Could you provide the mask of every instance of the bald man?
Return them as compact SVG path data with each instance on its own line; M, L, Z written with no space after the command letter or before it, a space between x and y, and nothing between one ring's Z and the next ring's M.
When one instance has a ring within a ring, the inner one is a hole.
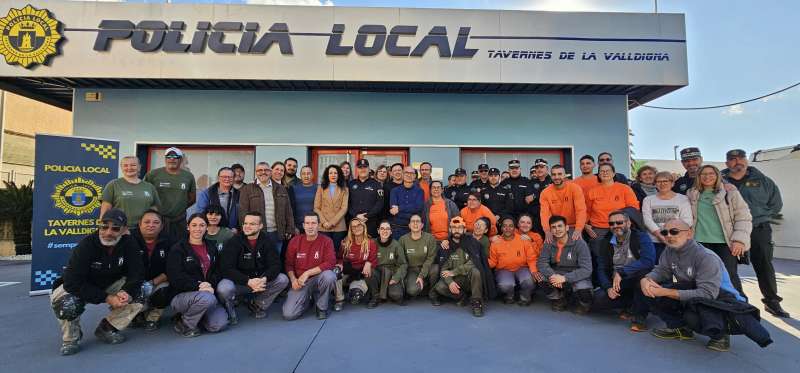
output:
M658 264L640 281L641 293L644 297L643 301L651 311L666 323L666 328L654 329L651 334L659 338L685 340L694 339L693 330L707 335L711 338L707 345L709 349L720 351L728 351L730 347L730 339L724 313L718 310L708 308L698 321L698 325L693 325L690 329L685 316L689 303L717 300L727 302L747 302L733 286L721 260L716 254L693 240L693 231L689 225L677 218L666 222L660 233L665 239L666 249L662 254Z
M423 216L424 202L424 192L416 182L416 171L412 166L407 166L403 169L402 184L392 189L390 193L390 206L389 213L393 239L398 239L409 232L409 221L412 215L418 215Z

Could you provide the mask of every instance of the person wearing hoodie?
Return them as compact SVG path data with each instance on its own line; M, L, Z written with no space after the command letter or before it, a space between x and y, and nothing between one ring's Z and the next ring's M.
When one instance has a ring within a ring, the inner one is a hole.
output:
M736 189L729 191L723 187L719 170L714 165L705 165L700 170L694 186L686 192L693 215L692 227L694 231L694 239L700 244L716 253L724 264L734 286L740 294L744 296L741 281L738 274L738 264L740 257L744 256L750 248L750 237L752 229L752 218L747 204Z
M667 248L658 264L640 281L641 295L648 309L664 321L667 327L652 330L652 335L662 339L670 339L687 340L694 339L694 331L689 328L686 316L686 307L689 302L700 300L714 300L726 294L731 295L738 301L742 302L746 301L733 286L720 258L710 250L697 243L692 237L694 232L690 226L680 219L673 219L666 223L661 233L665 237ZM727 328L714 330L707 345L710 350L727 351L730 347L730 339ZM710 316L701 320L700 323L719 322L723 315L719 313L710 312Z
M425 231L432 234L438 241L446 240L448 236L449 222L453 217L459 216L459 210L455 202L443 196L444 188L441 181L434 180L430 182L430 198L426 200L423 215L425 222Z
M378 264L376 276L378 276L380 285L379 286L378 298L380 302L384 302L390 299L400 305L405 305L404 296L404 288L406 272L408 267L406 256L401 245L398 241L391 238L391 226L388 221L383 220L378 226L377 253L377 258Z
M760 290L763 297L762 301L766 310L775 316L788 318L791 316L780 305L782 299L778 294L777 285L774 267L772 263L774 248L772 237L771 219L779 215L783 205L780 190L773 180L765 175L755 167L749 166L746 152L740 149L735 149L726 153L726 168L722 173L723 177L737 188L748 205L751 213L753 226L750 238L750 259L757 277Z
M217 295L228 314L229 324L234 325L238 322L234 301L238 297L243 297L254 319L261 319L267 317L267 310L277 297L289 284L288 277L281 273L281 261L274 247L274 242L268 239L262 231L263 223L260 213L254 212L249 212L245 214L241 232L227 241L221 254L220 266L222 279L217 286Z
M571 297L577 298L578 307L574 311L579 314L585 314L590 310L592 301L592 263L588 245L582 240L573 240L568 233L566 218L554 214L550 219L550 230L554 238L552 243L545 243L538 258L537 264L538 270L543 279L543 285L548 298L552 301L551 306L554 311L564 311Z
M409 232L409 220L412 215L422 215L424 207L424 192L416 182L416 171L411 165L404 168L402 176L402 184L391 190L390 197L390 206L389 213L391 217L390 221L392 225L393 234L393 238L397 239Z
M609 224L611 231L603 239L598 257L597 272L597 277L600 287L594 294L592 307L593 311L616 309L621 309L620 318L626 320L631 318L631 331L646 331L645 322L647 312L635 295L639 290L639 283L642 277L651 271L655 262L655 248L648 233L634 228L631 219L625 211L619 210L612 212L609 216Z
M435 306L441 305L438 297L443 296L458 300L459 305L463 305L469 298L473 316L482 317L484 313L484 303L486 299L492 299L495 295L494 281L489 276L491 272L487 262L481 251L480 244L466 233L464 221L461 217L455 217L450 223L449 249L445 250L443 248L438 251L440 276L430 293L431 303Z

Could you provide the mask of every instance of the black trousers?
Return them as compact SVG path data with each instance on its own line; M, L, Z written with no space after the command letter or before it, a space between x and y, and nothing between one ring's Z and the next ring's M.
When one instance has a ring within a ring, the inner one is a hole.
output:
M763 297L762 301L767 302L779 302L783 300L777 293L777 286L775 272L773 264L774 243L772 240L772 229L769 222L765 222L754 226L751 235L751 244L750 255L751 263L756 274L760 290Z
M665 297L650 298L645 296L641 291L637 291L636 296L640 298L642 303L651 312L663 320L668 328L676 328L687 327L698 333L703 334L715 339L728 334L726 315L723 311L703 306L703 312L699 313L692 311L681 301ZM694 283L668 283L660 285L665 288L680 289L690 289L696 287Z
M728 273L734 288L743 296L745 296L742 287L741 281L738 272L738 259L730 253L730 249L727 244L721 243L700 243L705 247L717 254L717 255L722 261Z
M629 310L632 315L644 317L648 314L647 306L642 304L643 298L636 296L636 293L641 293L640 288L640 280L645 275L641 275L622 280L621 285L621 290L619 296L613 300L608 297L607 291L601 288L594 291L592 309L597 311L618 309Z

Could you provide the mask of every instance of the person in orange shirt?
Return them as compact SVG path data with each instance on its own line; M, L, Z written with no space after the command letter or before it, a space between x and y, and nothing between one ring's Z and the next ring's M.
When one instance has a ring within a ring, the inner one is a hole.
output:
M533 226L533 219L529 214L525 213L520 215L517 221L517 229L515 233L520 235L523 240L530 240L533 250L534 262L538 259L539 256L544 243L542 237L536 232L532 230ZM532 270L532 277L537 282L541 282L543 280L535 264Z
M565 170L563 166L556 164L551 169L552 184L545 189L540 196L540 219L545 235L545 242L552 242L553 237L549 229L549 221L551 216L556 215L563 216L567 219L567 223L573 231L571 236L573 240L578 240L581 236L587 217L585 201L583 192L580 186L573 182L570 182L565 179Z
M595 186L599 184L598 178L594 173L595 161L593 156L587 154L581 157L579 165L581 173L581 176L574 178L574 182L580 186L585 196L587 195L589 190ZM543 222L544 225L547 222Z
M531 304L531 294L535 287L531 272L536 270L536 262L531 241L522 239L516 232L513 218L505 216L502 220L502 236L491 244L488 261L490 268L495 269L495 277L498 289L504 296L504 303L509 304L514 303L515 287L519 285L519 298L518 305L527 306Z
M431 188L432 176L431 178L432 170L432 164L429 162L422 162L419 167L420 178L418 182L420 187L423 191L424 195L424 201L427 202L430 198L431 194L430 190Z
M460 215L465 221L467 232L471 233L476 220L481 217L486 217L491 223L489 234L490 237L497 235L497 220L494 214L487 207L482 205L480 195L479 193L471 192L468 197L467 202L467 206L460 211Z

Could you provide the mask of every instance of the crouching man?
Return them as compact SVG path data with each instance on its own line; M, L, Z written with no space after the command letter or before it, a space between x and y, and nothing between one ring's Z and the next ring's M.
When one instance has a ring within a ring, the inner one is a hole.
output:
M665 237L666 248L654 269L640 281L641 291L649 310L665 322L667 328L653 329L652 334L658 338L686 340L694 339L694 330L710 337L707 348L718 351L729 351L730 345L728 314L724 311L701 306L697 308L698 304L714 304L716 300L738 307L747 307L745 300L734 288L720 258L713 252L692 240L693 231L686 223L676 218L666 223L660 233ZM745 322L737 320L736 325L744 327L749 324L755 329L760 328L757 323ZM764 340L757 342L763 346L771 342L767 334Z
M311 212L304 216L303 226L305 234L297 235L289 242L286 254L285 269L291 284L287 297L282 309L284 319L291 320L299 318L310 306L314 299L316 306L316 314L318 319L327 319L330 295L334 288L337 275L332 271L337 261L332 240L326 236L319 234L320 219L316 213Z
M267 317L267 310L277 297L287 286L289 282L288 277L280 272L281 268L281 260L274 242L261 233L264 227L260 213L256 212L247 212L243 218L242 231L226 242L222 251L220 265L223 278L217 286L217 295L227 311L230 326L239 323L234 303L236 297L244 297L252 316L256 319L261 319Z
M483 255L480 243L469 235L465 235L465 222L460 216L451 219L449 226L450 230L449 244L447 249L440 247L439 251L440 261L440 278L433 288L430 296L432 304L436 306L441 305L437 297L442 296L458 300L459 305L464 305L467 299L470 300L473 316L482 317L484 313L483 304L486 297L494 298L495 288L487 260Z
M55 282L53 291L50 296L51 305L59 322L62 332L61 355L72 355L79 351L79 342L83 335L79 322L86 303L97 304L109 304L111 311L100 323L93 334L100 340L109 344L117 344L125 341L125 337L120 333L144 307L140 300L134 300L139 294L143 280L143 266L138 248L127 231L127 217L120 209L110 209L102 217L98 231L83 238L72 252L62 277Z
M574 240L568 233L567 220L563 216L554 215L549 219L550 231L554 238L551 243L545 243L536 265L544 279L543 287L552 303L551 306L554 311L564 311L572 298L577 298L577 305L575 312L579 314L585 314L590 310L592 302L592 285L591 281L592 267L590 252L588 246L582 239Z

